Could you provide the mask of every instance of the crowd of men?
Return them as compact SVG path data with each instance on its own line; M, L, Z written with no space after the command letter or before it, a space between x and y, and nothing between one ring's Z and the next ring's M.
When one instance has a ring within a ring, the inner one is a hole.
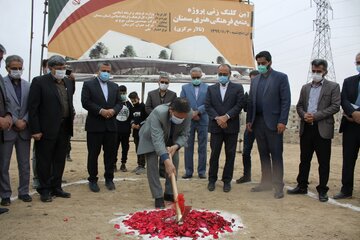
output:
M191 82L182 86L180 97L168 88L171 80L168 74L159 74L159 88L149 92L145 104L141 103L137 92L131 92L128 96L126 86L110 82L112 69L109 62L99 63L96 77L84 83L81 94L82 107L88 111L85 126L88 153L87 162L89 189L93 192L99 192L98 162L99 154L103 149L105 187L110 191L117 189L113 181L118 157L121 162L119 170L125 172L129 147L129 139L132 131L137 153L137 167L132 171L138 175L146 172L150 189L156 208L165 208L165 201L174 201L171 178L178 175L179 149L184 148L185 173L181 178L190 179L197 172L198 178L208 180L207 189L211 192L216 189L221 151L224 143L225 161L221 178L224 192L231 192L241 111L247 112L243 149L243 175L235 182L240 184L251 181L251 152L253 144L256 139L261 164L261 179L259 184L251 189L252 192L273 191L275 199L284 198L283 136L286 129L291 101L289 81L287 75L272 68L272 57L269 52L263 51L255 55L258 68L250 73L251 83L249 93L245 93L242 85L230 81L231 65L221 63L217 69L218 82L210 86L202 81L203 71L197 67L190 70ZM30 83L22 78L24 60L19 55L9 55L5 60L5 68L9 75L0 78L0 192L1 206L10 206L12 193L9 175L9 167L13 149L15 149L19 175L18 199L29 203L33 200L29 193L30 171L30 140L34 138L34 168L37 180L36 188L42 202L51 202L54 197L70 198L71 194L62 189L62 178L68 153L70 138L73 134L75 78L66 72L66 60L57 54L49 58L43 75L35 77ZM345 79L341 93L339 85L326 79L328 64L324 59L314 59L311 63L312 81L302 87L296 109L301 120L300 129L300 161L296 187L287 191L288 194L306 194L312 157L315 151L319 164L319 183L317 187L320 202L328 201L328 187L331 153L331 140L334 135L334 116L342 107L344 111L340 129L343 134L343 154L342 187L335 199L352 198L354 179L354 169L360 145L360 52L356 57L356 68L359 74ZM194 157L195 135L197 136L198 168L194 171ZM208 132L210 135L210 154L208 171L206 173ZM0 43L0 64L6 50ZM164 192L160 180L161 176L166 179ZM0 213L8 212L7 208L0 208ZM117 154L121 145L121 155Z

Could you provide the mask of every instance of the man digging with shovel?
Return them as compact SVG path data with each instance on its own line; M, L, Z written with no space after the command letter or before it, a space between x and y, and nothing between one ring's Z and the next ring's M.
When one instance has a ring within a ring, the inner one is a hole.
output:
M147 163L147 174L149 185L153 198L155 198L155 208L165 208L165 204L164 201L174 201L174 193L171 184L171 175L177 175L177 173L179 158L178 150L186 144L189 135L192 113L187 99L183 98L176 98L171 103L161 105L155 108L148 117L145 123L140 130L139 135L139 145L137 154L145 154L145 158ZM165 191L163 194L158 168L159 156L161 161L164 162L166 172Z

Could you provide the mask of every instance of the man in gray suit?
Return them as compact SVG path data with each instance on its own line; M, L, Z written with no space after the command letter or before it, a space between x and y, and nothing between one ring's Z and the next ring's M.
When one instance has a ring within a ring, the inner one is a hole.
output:
M320 182L317 188L319 195L319 199L322 203L328 201L327 193L328 189L327 184L329 176L330 167L331 145L331 140L334 135L334 119L333 115L340 110L340 88L337 83L329 81L324 78L327 73L327 64L326 60L320 59L316 59L311 62L312 70L312 82L305 84L302 88L299 100L296 106L298 115L301 119L300 130L300 158L299 173L297 179L298 185L294 189L286 191L289 194L307 194L308 180L311 162L314 150L317 156L319 165L319 174Z
M27 125L28 119L28 108L27 103L30 86L28 82L21 78L23 67L23 60L20 56L14 55L6 57L6 68L9 74L4 78L4 82L6 90L6 95L10 102L8 109L12 116L13 120L13 127L8 131L4 131L4 145L3 145L0 157L0 189L1 205L5 206L9 206L11 202L10 199L12 193L10 184L9 173L9 169L11 157L13 151L13 147L15 146L18 165L19 177L18 198L25 202L31 202L32 198L29 194L30 166L30 143L31 135Z
M291 102L290 89L288 78L286 74L276 71L271 68L272 61L271 54L267 51L263 51L256 55L256 59L259 73L251 82L249 97L247 117L247 127L248 131L254 131L255 137L257 142L261 163L262 176L260 185L255 187L250 191L257 192L271 190L271 183L275 190L274 197L277 199L284 197L283 188L283 132L285 131Z
M155 108L146 120L144 125L140 128L139 137L139 145L137 154L145 154L145 158L147 163L147 175L152 197L155 198L155 208L165 208L164 201L173 201L173 193L170 180L170 176L173 174L177 175L178 163L179 161L178 150L186 144L189 135L192 113L187 99L183 98L175 98L171 104L164 104ZM164 163L166 173L165 192L163 196L162 188L159 177L158 164L159 160ZM172 162L169 155L171 154L172 158Z

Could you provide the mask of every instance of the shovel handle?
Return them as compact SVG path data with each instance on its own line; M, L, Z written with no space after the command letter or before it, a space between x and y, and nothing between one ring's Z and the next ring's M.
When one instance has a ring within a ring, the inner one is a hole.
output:
M178 199L178 193L177 188L175 175L173 174L171 174L171 182L173 191L175 206L177 218L177 222L180 222L182 218L181 210L179 206Z

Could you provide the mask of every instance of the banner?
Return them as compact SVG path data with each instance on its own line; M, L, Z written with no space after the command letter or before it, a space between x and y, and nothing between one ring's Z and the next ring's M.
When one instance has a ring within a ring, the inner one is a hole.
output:
M253 6L236 1L194 0L49 0L49 35L48 50L50 55L59 54L69 59L80 60L104 58L115 58L130 57L148 59L162 59L170 61L186 61L210 64L227 63L234 65L252 68L254 64L252 41Z

